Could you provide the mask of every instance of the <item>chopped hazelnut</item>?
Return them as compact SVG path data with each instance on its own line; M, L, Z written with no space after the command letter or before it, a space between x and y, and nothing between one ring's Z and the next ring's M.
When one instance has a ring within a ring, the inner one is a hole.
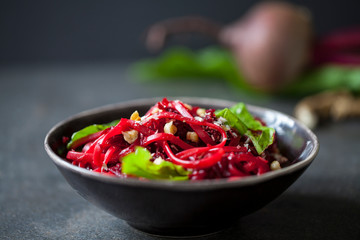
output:
M155 114L155 113L159 112L159 108L158 107L154 107L151 111L151 114Z
M204 117L206 112L204 108L198 108L196 112L198 116Z
M184 103L184 105L187 109L192 110L192 106L188 104Z
M165 160L160 157L159 157L155 159L153 163L157 165L159 165Z
M173 123L173 121L171 121L167 123L164 126L164 132L169 134L173 134L173 135L177 132L177 128L176 127Z
M271 163L270 168L272 171L281 169L280 163L278 161L274 161L272 162Z
M222 129L225 131L229 131L230 130L230 126L228 125L221 125Z
M136 140L138 137L138 131L134 130L128 130L130 131L125 131L122 133L126 142L129 142L127 143L131 144L136 141Z
M186 137L187 140L197 143L199 140L199 138L196 132L187 132Z
M130 118L132 120L136 121L140 121L141 119L139 115L138 111L134 111L136 112L133 112Z

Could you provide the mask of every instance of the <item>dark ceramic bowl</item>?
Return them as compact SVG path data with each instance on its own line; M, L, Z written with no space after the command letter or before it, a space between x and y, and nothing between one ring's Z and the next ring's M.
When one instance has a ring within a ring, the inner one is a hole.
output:
M83 112L66 120L61 122L51 129L45 140L45 149L57 167L72 187L82 196L90 202L110 213L124 220L133 227L152 234L169 235L198 235L217 231L229 225L238 219L263 207L282 193L298 178L311 163L317 154L319 146L316 136L306 127L294 119L279 112L263 108L248 105L249 111L256 116L260 117L269 125L276 129L280 150L293 162L290 166L258 176L253 176L234 181L220 180L206 180L193 182L151 181L143 181L135 179L123 179L99 174L72 165L58 154L66 148L61 141L63 136L70 136L73 132L93 123L103 123L124 117L128 118L136 109L142 115L156 102L161 99L144 99L107 106ZM236 103L222 100L201 98L179 98L184 102L201 107L218 109L231 106Z

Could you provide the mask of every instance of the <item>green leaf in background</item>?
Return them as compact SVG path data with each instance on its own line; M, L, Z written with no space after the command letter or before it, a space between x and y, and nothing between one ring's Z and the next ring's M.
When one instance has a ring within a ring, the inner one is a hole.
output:
M236 63L228 50L218 47L208 47L195 52L183 47L175 47L167 50L158 57L156 58L138 61L131 67L131 71L135 78L144 81L160 81L192 79L203 80L215 79L224 80L228 82L239 89L243 89L253 91L253 89L246 83L241 75L238 71Z
M230 126L238 130L240 134L248 136L251 140L257 152L260 154L268 147L273 143L275 130L270 127L264 126L251 115L246 108L245 103L238 103L229 109L227 108L216 112L216 116L225 118Z
M285 95L290 95L303 96L316 93L327 90L331 90L346 89L356 94L360 94L360 67L355 67L332 65L325 65L305 72L300 76L298 80L284 89L281 93Z
M119 120L115 120L111 122L106 124L94 124L86 127L72 134L71 140L70 141L67 145L67 149L71 149L76 142L83 138L95 133L106 129L112 126L114 126L118 124L119 122Z
M190 172L186 170L181 166L172 163L164 160L157 164L150 161L151 157L151 153L145 148L141 147L136 147L135 152L129 154L122 158L122 173L139 177L150 179L162 179L173 180L177 181L188 180Z
M192 80L205 80L214 79L225 80L233 86L240 90L244 90L253 94L265 94L262 92L257 91L246 82L230 51L224 48L218 47L207 47L198 51L192 51L184 47L174 47L166 50L159 56L151 59L143 60L137 62L132 66L131 70L135 78L144 81L162 81L191 79ZM335 65L324 65L309 70L305 72L295 81L277 93L277 95L301 97L327 90L346 89L356 94L360 94L360 67L354 67Z

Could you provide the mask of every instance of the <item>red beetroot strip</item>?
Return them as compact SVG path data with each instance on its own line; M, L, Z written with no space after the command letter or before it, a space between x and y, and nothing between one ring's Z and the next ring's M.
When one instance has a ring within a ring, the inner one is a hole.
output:
M180 165L187 169L192 169L191 180L219 178L240 177L251 175L259 175L269 171L269 162L265 159L275 148L268 148L261 157L256 153L252 144L245 136L241 136L233 129L225 131L221 126L215 124L216 118L213 109L206 110L205 116L200 116L196 113L197 107L188 107L180 101L169 101L165 98L149 110L140 122L124 118L115 126L100 132L91 135L79 140L83 147L81 153L73 149L68 152L66 158L75 165L95 171L125 177L121 172L121 159L129 153L133 152L136 146L146 147L152 154L153 159L160 157L175 164ZM123 138L123 132L135 129L138 133L136 140L130 144ZM179 130L174 134L164 133L164 125L171 121ZM187 140L185 134L188 130L198 134L199 140L194 142ZM76 143L76 147L82 146Z

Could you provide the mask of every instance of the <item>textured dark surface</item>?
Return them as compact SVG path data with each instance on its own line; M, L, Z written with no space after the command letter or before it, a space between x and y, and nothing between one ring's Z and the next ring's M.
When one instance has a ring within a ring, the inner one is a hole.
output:
M80 111L104 105L132 99L159 96L186 96L213 97L249 103L272 108L290 114L295 104L295 100L251 96L237 92L221 82L200 82L184 81L152 84L135 82L126 74L126 64L113 63L100 65L38 66L20 66L8 68L0 68L0 134L0 239L161 239L134 230L122 221L98 209L80 197L66 182L44 151L43 142L46 133L54 124ZM280 197L261 210L238 221L231 227L219 233L196 239L360 239L360 124L358 120L351 120L336 124L329 124L315 130L320 142L320 151L318 156L303 176Z

